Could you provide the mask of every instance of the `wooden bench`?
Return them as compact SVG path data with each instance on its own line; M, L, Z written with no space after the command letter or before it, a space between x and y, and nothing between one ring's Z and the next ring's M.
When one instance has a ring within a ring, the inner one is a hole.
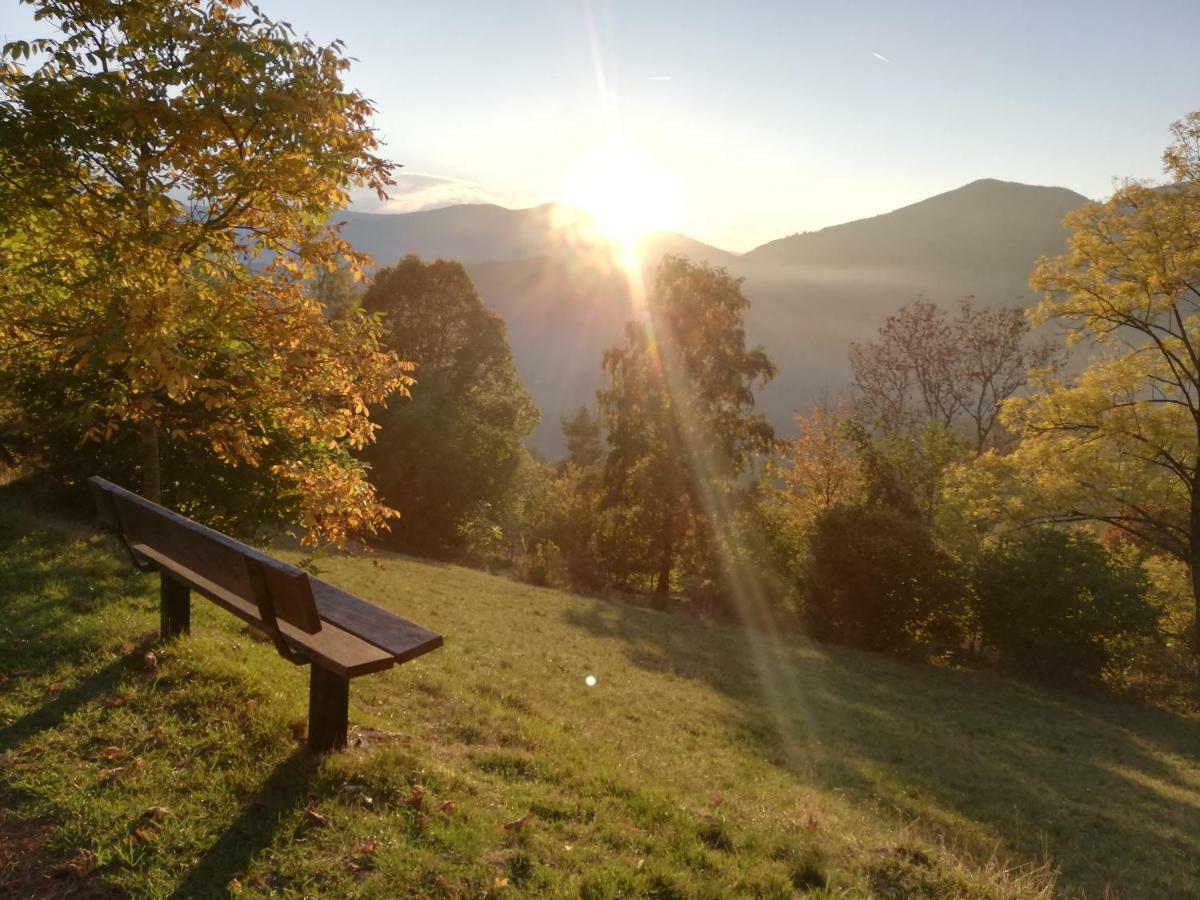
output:
M346 746L350 679L388 669L440 647L444 638L282 562L100 478L90 477L89 486L102 523L117 534L139 570L161 573L161 635L164 640L190 630L190 591L195 591L270 636L279 654L296 665L310 664L308 746L321 752Z

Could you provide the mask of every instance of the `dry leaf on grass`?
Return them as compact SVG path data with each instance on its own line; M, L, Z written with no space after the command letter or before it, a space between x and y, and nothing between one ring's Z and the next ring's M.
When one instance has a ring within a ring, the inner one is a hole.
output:
M317 810L311 803L304 808L303 813L306 821L314 826L319 827L326 825L328 821L326 817Z
M534 814L531 812L520 818L511 822L507 823L502 826L503 830L509 832L519 832L533 820Z

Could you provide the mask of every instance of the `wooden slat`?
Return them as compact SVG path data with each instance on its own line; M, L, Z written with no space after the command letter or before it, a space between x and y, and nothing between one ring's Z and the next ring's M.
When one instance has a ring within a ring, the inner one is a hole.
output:
M439 648L445 643L443 637L314 577L311 583L318 610L322 620L336 625L391 654L399 664Z
M307 634L285 622L279 621L280 631L291 644L302 649L316 662L345 678L352 678L390 668L395 663L391 654L332 624L327 625L315 634ZM236 615L251 625L261 626L261 618L254 604L144 543L131 542L131 548L179 581Z

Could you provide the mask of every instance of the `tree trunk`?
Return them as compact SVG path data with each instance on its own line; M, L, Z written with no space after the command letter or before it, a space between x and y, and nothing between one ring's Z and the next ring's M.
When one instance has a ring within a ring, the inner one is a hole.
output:
M1193 472L1189 514L1189 554L1188 565L1191 582L1194 609L1191 635L1193 651L1200 656L1200 460Z
M665 599L669 595L671 571L673 567L673 540L674 516L672 503L668 508L664 518L660 561L657 581L655 591L656 596Z
M158 430L156 424L150 421L145 421L141 427L141 437L143 452L143 475L142 496L158 504L161 499L161 468Z

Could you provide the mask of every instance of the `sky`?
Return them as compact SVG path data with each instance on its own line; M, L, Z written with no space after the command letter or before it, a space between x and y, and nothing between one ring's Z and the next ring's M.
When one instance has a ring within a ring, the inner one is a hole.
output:
M1111 192L1114 177L1159 178L1169 123L1200 107L1200 56L1193 45L1200 30L1200 0L1089 0L893 2L670 2L651 0L442 0L407 3L382 0L260 0L262 9L322 43L340 37L355 60L348 81L375 102L387 156L404 166L386 209L399 212L463 202L493 202L516 208L554 201L590 205L617 198L652 223L738 252L782 236L881 213L984 177L1066 187L1097 199ZM38 34L29 11L9 0L0 10L0 35L9 40ZM363 199L358 208L377 212L379 205Z

